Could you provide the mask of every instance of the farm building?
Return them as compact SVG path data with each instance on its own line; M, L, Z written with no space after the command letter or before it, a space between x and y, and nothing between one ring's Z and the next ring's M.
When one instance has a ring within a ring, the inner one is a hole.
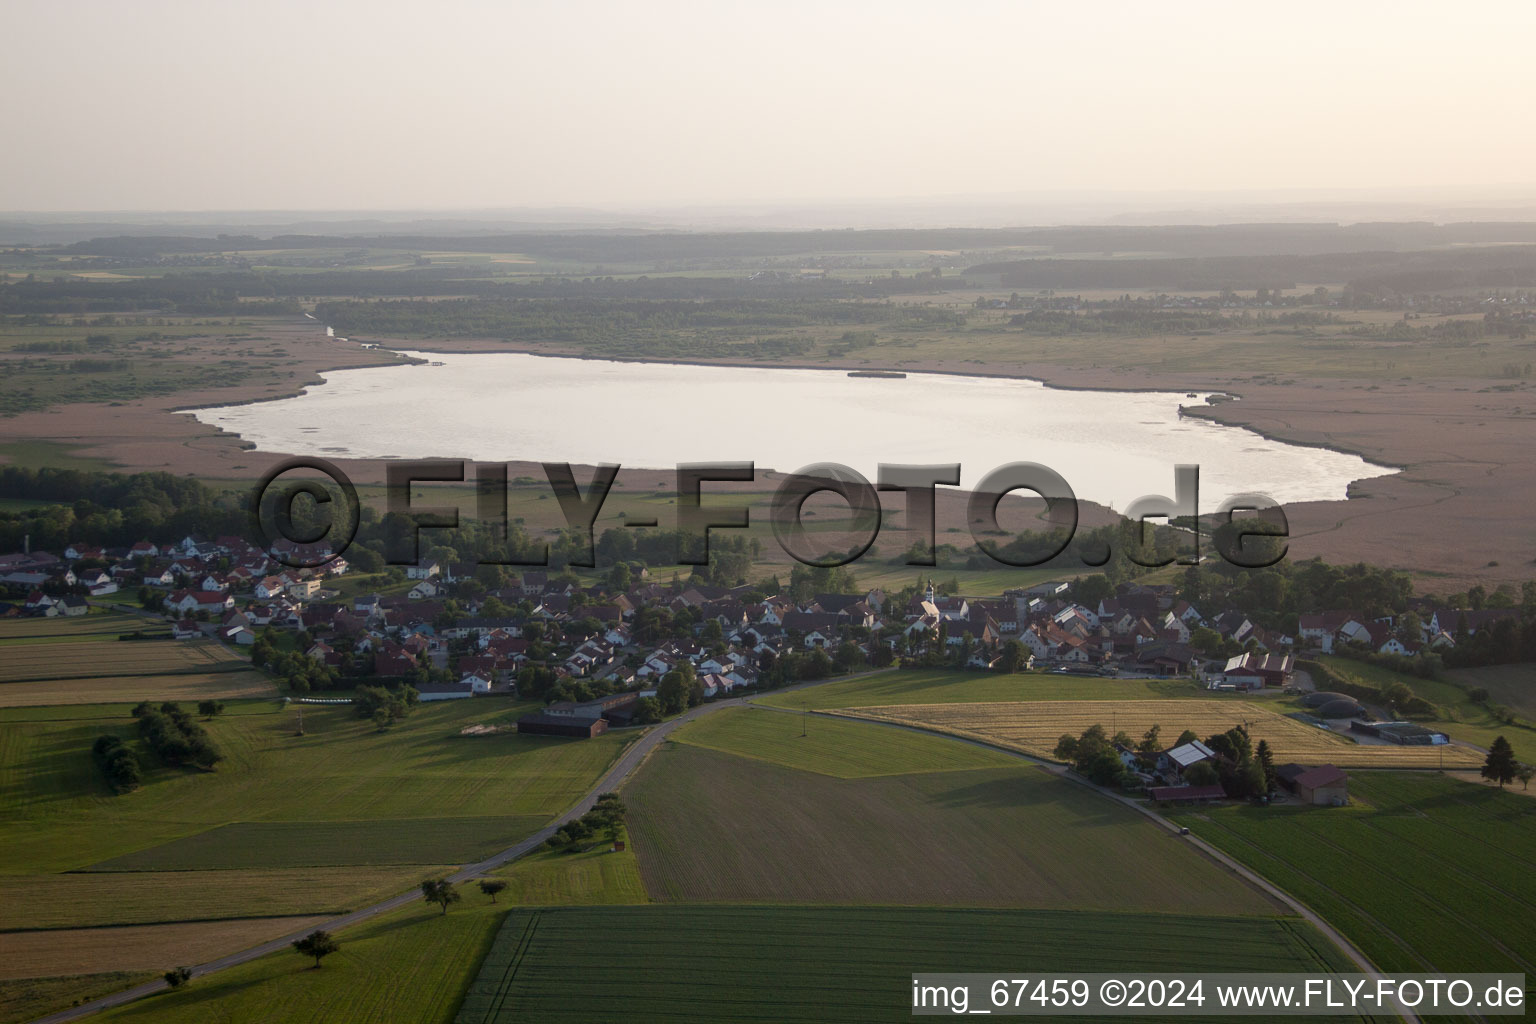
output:
M1316 806L1341 806L1348 802L1347 773L1331 764L1327 764L1310 768L1293 763L1280 766L1276 771L1277 779L1283 787L1295 793L1302 802Z
M519 733L574 736L594 736L604 731L610 724L627 725L632 719L638 695L632 692L626 692L578 703L566 701L553 703L541 711L528 714L518 720Z
M1407 722L1367 722L1358 720L1350 722L1350 731L1378 738L1393 743L1406 746L1427 745L1441 745L1449 743L1449 738L1446 734Z
M1214 758L1214 752L1202 742L1196 740L1168 750L1165 755L1172 769L1181 775L1185 770L1194 765Z
M607 722L600 717L590 718L541 711L522 716L517 722L518 733L524 734L590 738L598 735L607 730Z
M1214 800L1226 799L1225 790L1219 785L1187 786L1171 786L1149 787L1146 792L1152 800L1160 802L1208 802Z
M1289 683L1294 667L1294 656L1287 654L1268 654L1260 655L1250 652L1229 658L1223 670L1223 676L1226 682L1239 689L1261 689L1267 686L1283 686Z

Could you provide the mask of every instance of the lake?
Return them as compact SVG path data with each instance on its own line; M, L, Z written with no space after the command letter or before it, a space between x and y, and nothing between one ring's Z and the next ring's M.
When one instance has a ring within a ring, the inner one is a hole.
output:
M961 486L972 486L994 468L1012 461L1042 462L1065 477L1079 497L1121 509L1141 494L1173 494L1174 465L1189 462L1200 466L1202 511L1212 510L1228 495L1259 490L1284 503L1344 499L1349 482L1396 472L1353 455L1272 441L1251 431L1179 416L1179 408L1207 403L1184 393L1063 390L1020 379L910 373L903 379L851 378L846 371L622 362L514 354L411 354L430 363L333 371L298 397L190 411L201 421L238 435L268 452L352 458L460 458L479 461L548 461L667 469L684 462L753 460L759 468L789 471L817 462L842 462L874 481L878 463L961 463Z

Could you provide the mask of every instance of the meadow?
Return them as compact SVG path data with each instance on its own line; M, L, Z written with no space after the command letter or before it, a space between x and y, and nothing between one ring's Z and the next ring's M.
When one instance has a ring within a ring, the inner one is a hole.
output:
M1488 689L1492 700L1508 707L1528 719L1536 719L1536 664L1527 663L1454 670L1448 674L1452 680L1470 689L1479 687Z
M1343 808L1229 806L1205 811L1176 811L1169 816L1301 899L1349 937L1384 971L1536 971L1536 891L1531 882L1536 866L1536 801L1489 786L1465 783L1431 773L1355 773L1350 778L1351 805Z
M641 875L652 898L670 902L713 902L987 906L1267 915L1281 912L1277 906L1135 811L1015 758L936 737L906 736L866 723L812 720L802 741L799 715L744 710L723 712L680 730L622 790ZM923 753L944 745L961 752L924 762Z
M267 701L238 702L204 726L227 757L210 773L162 767L140 748L128 705L3 709L0 718L0 805L9 820L0 841L0 893L8 909L0 944L32 951L14 967L59 978L169 967L232 951L295 928L294 922L364 906L513 844L562 812L590 787L632 737L612 734L587 741L497 735L464 738L459 731L470 723L509 721L528 709L525 703L490 699L422 705L386 733L352 715L349 707L305 708L303 736L296 735L297 712ZM118 735L140 753L147 774L140 790L112 796L92 765L89 745L104 732ZM27 987L26 1006L62 988L39 980Z
M448 817L338 821L234 822L142 850L105 860L81 871L101 872L178 871L366 865L372 866L468 862L486 858L542 827L548 816Z
M911 973L918 971L989 971L1012 972L1197 969L1303 971L1346 969L1318 934L1297 921L1078 912L876 908L656 906L519 910L507 916L458 1013L455 1024L555 1023L629 1020L866 1022L911 1020ZM572 984L573 978L601 979L601 983Z
M109 1022L152 1022L156 1024L247 1024L252 1021L283 1021L289 1024L378 1024L396 1021L417 1024L446 1024L454 1019L464 993L489 949L509 908L466 889L463 902L444 916L437 907L417 903L336 934L342 949L325 959L323 968L315 970L312 963L288 949L196 980L181 990L152 996L107 1012L94 1019Z
M750 708L731 708L700 719L679 732L674 739L689 745L843 779L926 772L1012 767L1017 761L1000 752L921 733L872 730L861 722Z
M1156 724L1167 741L1189 728L1202 738L1245 724L1255 742L1267 740L1277 762L1329 763L1348 768L1399 768L1472 767L1482 764L1482 756L1475 751L1455 746L1417 747L1355 744L1330 732L1292 719L1262 704L1222 699L1192 699L1176 701L1156 700L1093 701L1071 700L849 708L834 713L933 730L955 736L991 743L1050 760L1061 735L1076 736L1097 723L1112 734L1123 730L1135 740Z
M1006 674L971 671L902 669L876 673L845 680L834 680L802 691L766 694L759 702L771 706L797 710L807 708L814 710L908 704L935 704L1037 700L1134 700L1204 693L1185 680L1120 679L1035 673Z
M0 874L0 904L5 905L4 928L10 931L166 923L172 921L316 914L339 915L368 905L410 888L424 876L448 874L450 865L419 863L411 865L369 866L357 865L319 870L311 868L257 868L236 870L101 872L31 875Z

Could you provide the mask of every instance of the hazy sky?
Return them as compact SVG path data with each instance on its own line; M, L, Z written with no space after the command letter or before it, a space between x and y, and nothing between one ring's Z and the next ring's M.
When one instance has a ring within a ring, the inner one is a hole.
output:
M1207 3L1064 0L1054 3L759 2L495 3L372 0L227 2L6 0L3 13L0 210L343 209L677 205L1075 190L1215 190L1536 185L1536 138L1529 126L1536 85L1536 3Z

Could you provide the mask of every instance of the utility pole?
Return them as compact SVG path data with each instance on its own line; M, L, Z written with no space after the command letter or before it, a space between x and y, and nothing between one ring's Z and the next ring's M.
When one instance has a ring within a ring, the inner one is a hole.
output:
M807 734L807 721L809 713L808 702L803 702L802 725L802 729L801 738L806 738Z

